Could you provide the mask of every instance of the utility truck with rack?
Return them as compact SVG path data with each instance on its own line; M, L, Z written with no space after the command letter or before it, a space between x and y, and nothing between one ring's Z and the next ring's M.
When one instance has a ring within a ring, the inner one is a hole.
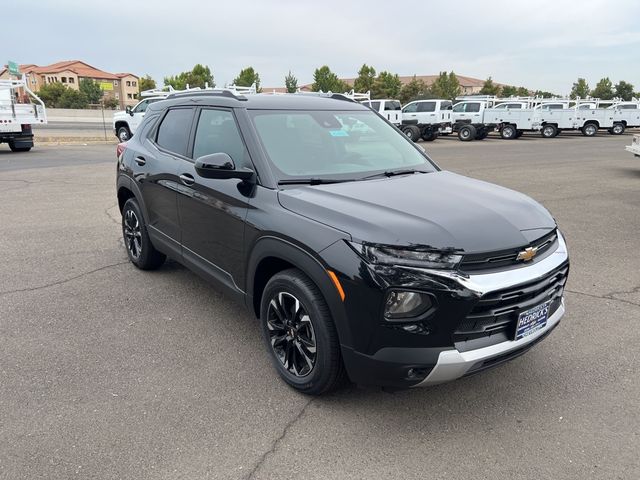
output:
M640 101L636 99L632 101L623 101L619 99L603 100L595 98L568 100L570 104L569 108L558 110L546 110L541 113L541 133L543 137L550 138L555 136L564 130L579 130L586 136L594 136L603 129L614 135L622 135L627 128L640 126Z
M0 143L7 143L13 152L27 152L34 146L32 125L47 124L46 109L44 103L36 94L29 89L28 84L23 74L21 79L0 79Z
M482 95L456 97L457 103L453 105L451 116L453 131L458 133L460 141L482 140L493 130L499 131L502 139L511 139L518 138L526 131L537 131L541 128L539 115L540 111L535 108L536 102L534 97L517 97L501 98L496 96Z
M413 101L405 105L402 109L402 124L401 128L405 134L415 141L420 138L426 141L433 141L442 133L450 133L451 129L451 112L453 103L449 100L439 99L429 99L427 100L419 100Z

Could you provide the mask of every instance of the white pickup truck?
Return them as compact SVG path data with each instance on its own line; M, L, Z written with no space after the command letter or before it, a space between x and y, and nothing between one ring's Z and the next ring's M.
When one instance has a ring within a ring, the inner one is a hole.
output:
M9 79L0 80L0 143L8 143L12 152L25 152L30 150L34 145L33 139L32 124L47 124L47 119L45 106L41 99L28 88L28 84L23 75L22 79L13 80Z
M166 94L165 96L149 97L141 101L133 107L127 107L126 110L115 112L113 118L113 128L115 134L121 142L126 142L135 133L145 114L147 107L152 103L166 98Z
M398 126L402 123L403 116L402 115L402 107L399 100L391 99L377 99L375 100L368 100L361 102L364 105L379 113L391 123Z
M405 129L405 133L413 139L421 138L426 141L432 141L441 133L447 133L450 131L452 104L451 100L437 99L430 99L428 100L416 100L405 105L402 109L402 122Z
M486 137L490 131L495 130L499 131L503 139L511 139L518 138L526 131L537 131L541 129L540 118L540 110L534 108L529 102L520 100L504 100L484 98L478 95L478 98L468 97L459 97L459 102L453 105L451 116L453 131L458 133L458 137L462 141L480 140Z

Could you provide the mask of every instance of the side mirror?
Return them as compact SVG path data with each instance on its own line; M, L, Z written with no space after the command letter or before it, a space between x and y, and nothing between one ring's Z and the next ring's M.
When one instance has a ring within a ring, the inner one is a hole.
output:
M214 179L228 179L235 178L245 180L249 179L254 175L254 171L248 168L236 169L235 165L231 157L227 153L221 152L203 156L198 158L195 163L195 169L200 177Z
M126 106L125 111L128 114L132 116L133 116L133 112L131 106Z

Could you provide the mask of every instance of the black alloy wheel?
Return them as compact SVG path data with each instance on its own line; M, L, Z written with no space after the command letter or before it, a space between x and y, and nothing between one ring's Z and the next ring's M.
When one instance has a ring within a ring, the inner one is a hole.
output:
M297 377L305 377L311 373L316 363L317 346L315 332L308 312L299 299L289 292L281 291L270 300L267 312L267 326L271 347L276 357L287 371Z

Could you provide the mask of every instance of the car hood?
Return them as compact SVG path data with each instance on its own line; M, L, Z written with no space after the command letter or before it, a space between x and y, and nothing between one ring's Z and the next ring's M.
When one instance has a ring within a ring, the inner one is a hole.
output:
M492 251L523 246L547 233L557 225L546 209L527 196L505 188L445 171L431 173L400 176L374 180L288 188L279 192L279 201L284 208L350 234L355 241L392 245L431 247L437 249L455 249L470 253Z

